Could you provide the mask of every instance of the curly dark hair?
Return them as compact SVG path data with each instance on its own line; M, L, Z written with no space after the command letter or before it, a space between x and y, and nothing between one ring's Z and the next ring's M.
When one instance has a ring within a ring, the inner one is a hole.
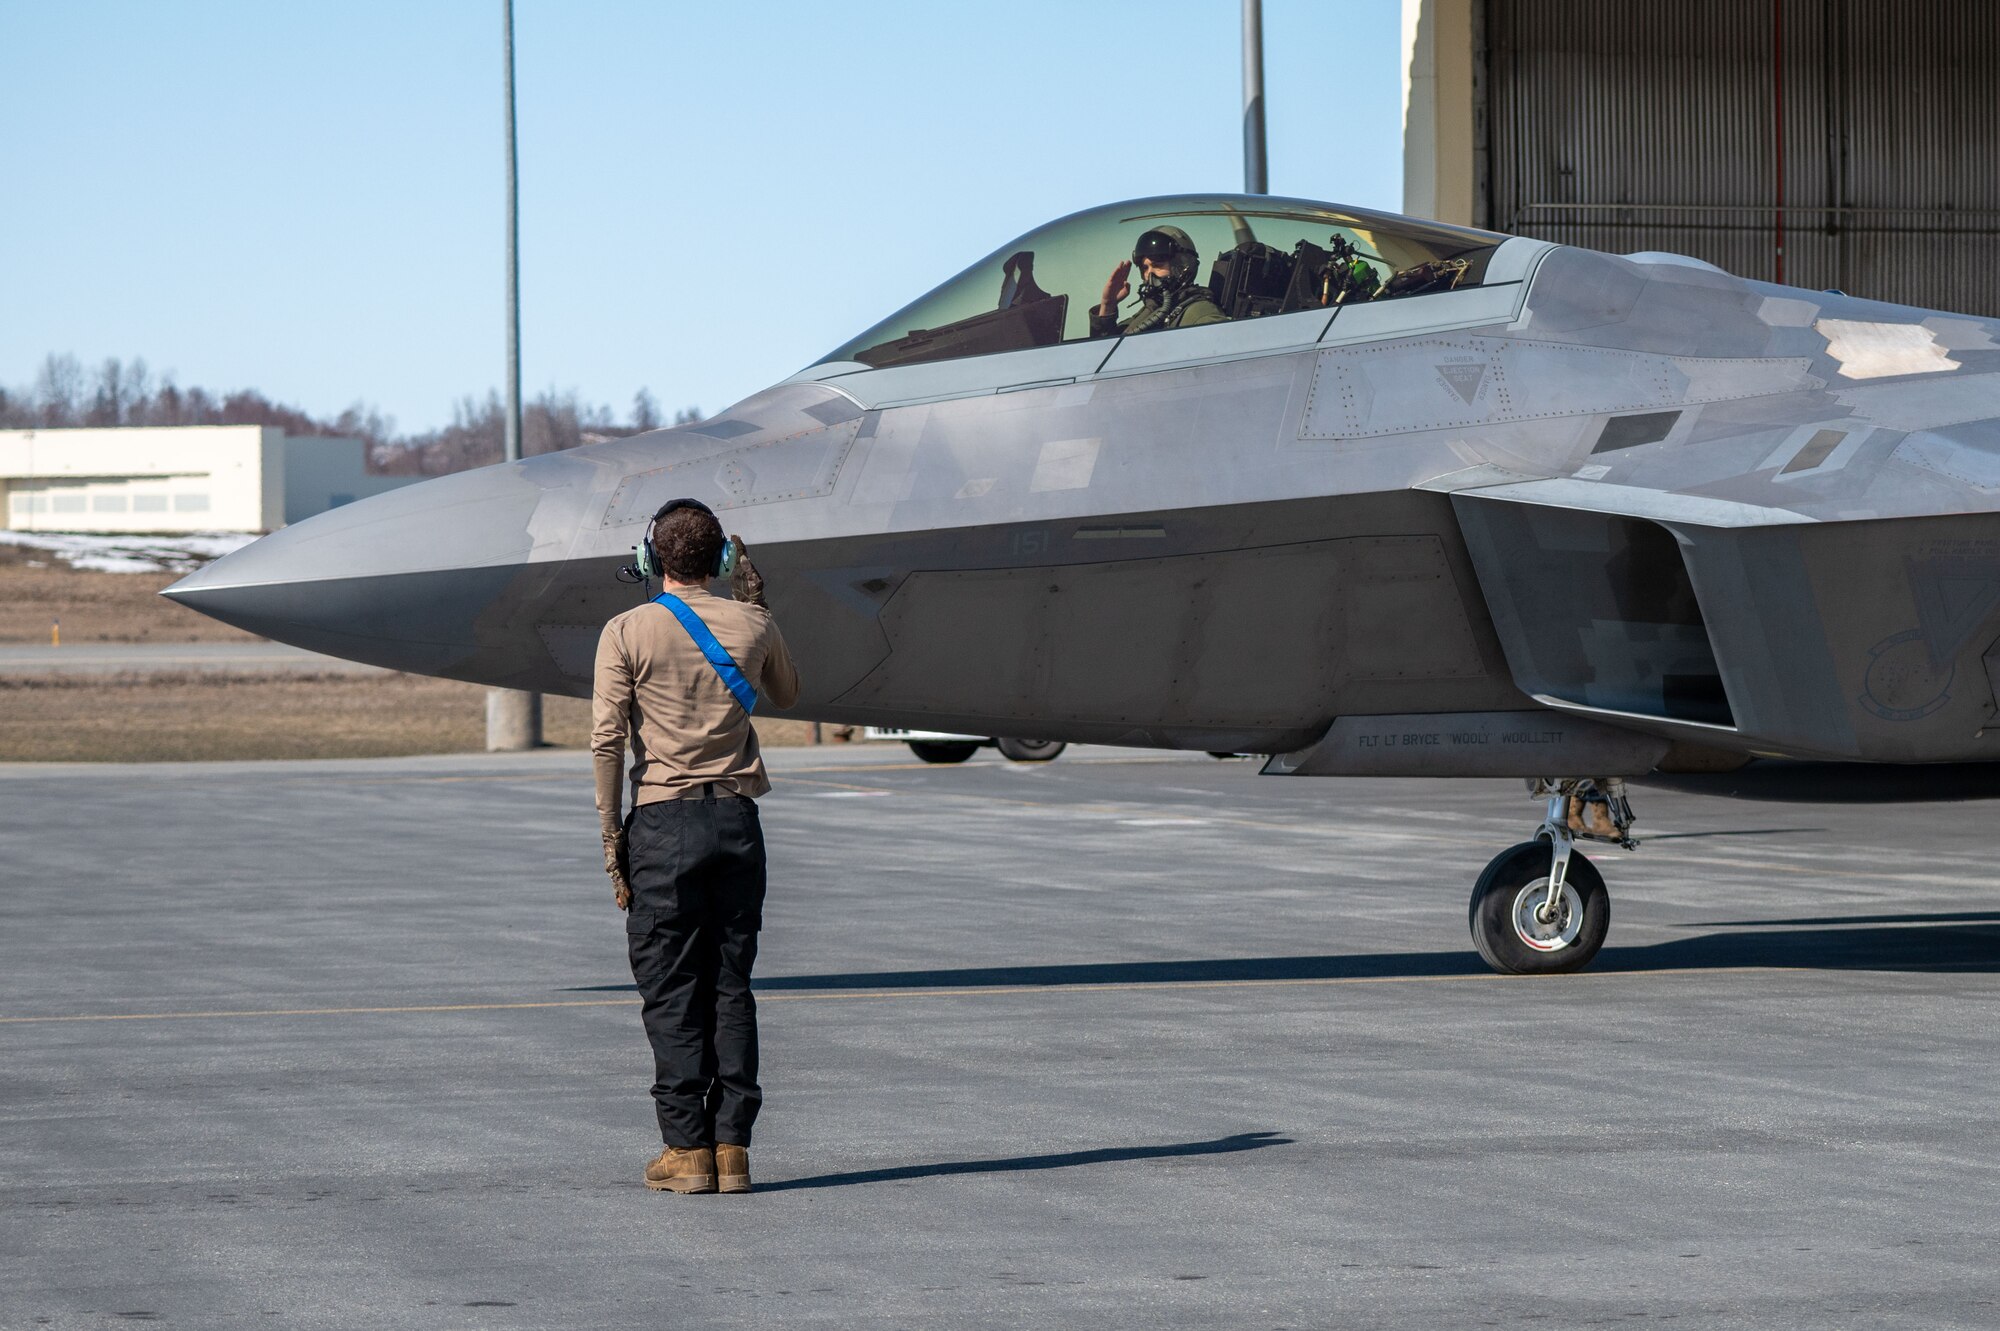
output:
M713 514L697 508L679 508L658 521L653 528L654 546L660 566L672 581L687 584L708 582L718 564L725 538L721 525Z

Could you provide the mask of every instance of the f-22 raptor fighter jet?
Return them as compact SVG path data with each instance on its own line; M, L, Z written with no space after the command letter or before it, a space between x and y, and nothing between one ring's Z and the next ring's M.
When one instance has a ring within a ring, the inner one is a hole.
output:
M1491 862L1470 904L1475 945L1502 972L1573 971L1592 960L1608 928L1608 894L1577 840L1630 841L1624 777L1736 765L1758 755L1920 765L2000 756L2000 324L1746 280L1685 257L1607 254L1307 201L1251 196L1152 198L1073 214L1013 241L794 376L701 423L427 481L284 528L175 585L169 596L253 632L362 662L511 688L586 695L600 625L635 599L617 575L657 506L673 496L703 499L755 550L806 681L794 718L1266 756L1275 776L1526 776L1548 803L1539 834Z

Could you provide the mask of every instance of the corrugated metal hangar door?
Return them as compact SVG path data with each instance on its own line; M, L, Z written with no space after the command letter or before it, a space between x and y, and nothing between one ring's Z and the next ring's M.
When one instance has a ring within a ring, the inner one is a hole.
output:
M1742 276L2000 317L2000 0L1684 0L1671 4L1607 3L1603 0L1485 0L1486 223L1496 229L1619 253L1662 249L1700 257Z

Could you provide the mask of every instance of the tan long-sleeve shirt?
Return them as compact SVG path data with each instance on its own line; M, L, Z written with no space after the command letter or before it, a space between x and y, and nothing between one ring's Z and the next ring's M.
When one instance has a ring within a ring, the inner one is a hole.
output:
M598 811L607 845L622 830L622 768L629 741L634 807L675 797L713 781L718 793L760 797L771 788L750 720L672 611L650 600L612 619L602 632L595 660L592 739ZM712 596L705 588L674 586L667 588L694 611L738 664L764 704L789 707L799 694L798 674L773 617L762 607Z

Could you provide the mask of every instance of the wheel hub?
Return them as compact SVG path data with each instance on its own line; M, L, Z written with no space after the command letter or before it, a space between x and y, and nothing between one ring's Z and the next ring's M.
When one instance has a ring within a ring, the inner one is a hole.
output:
M1556 952L1574 944L1582 929L1583 921L1582 899L1574 887L1566 881L1557 897L1553 912L1544 912L1548 899L1549 877L1543 876L1522 887L1515 897L1511 914L1515 930L1521 942L1529 948L1543 952Z

